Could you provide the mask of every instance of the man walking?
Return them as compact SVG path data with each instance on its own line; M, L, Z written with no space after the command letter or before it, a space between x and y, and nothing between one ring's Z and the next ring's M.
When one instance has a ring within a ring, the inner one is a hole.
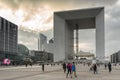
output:
M72 68L72 75L73 73L75 77L77 77L76 72L76 67L74 62L73 61Z
M108 66L109 72L111 72L112 68L111 63L109 61Z
M72 79L72 72L71 74L72 65L73 64L69 63L67 65L67 71L66 78L68 78L69 73Z
M42 70L44 73L44 62L42 65Z
M63 66L64 73L66 73L66 63L64 61Z
M97 74L97 65L95 64L94 63L93 68L94 74Z

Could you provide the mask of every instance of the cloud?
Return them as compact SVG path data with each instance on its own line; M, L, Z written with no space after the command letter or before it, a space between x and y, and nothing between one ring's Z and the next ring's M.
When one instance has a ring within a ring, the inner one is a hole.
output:
M95 29L82 29L84 30L79 30L79 42L84 43L84 42L91 43L95 42ZM74 33L74 35L75 35L75 34ZM84 35L83 36L83 34L84 34Z
M11 13L9 12L10 14L15 15L12 17L16 18L16 20L12 18L11 20L17 24L17 25L21 25L25 27L27 27L27 28L24 29L27 29L28 28L28 30L30 29L39 31L39 32L45 28L45 30L49 30L49 29L53 28L53 24L51 23L53 23L52 18L53 20L53 12L56 11L61 10L65 10L81 8L88 6L86 7L91 7L96 6L92 4L101 5L110 5L118 1L116 0L109 0L109 3L108 1L100 0L102 1L94 0L90 0L92 1L86 0L75 0L77 1L73 0L0 0L1 3L0 6L2 5L2 8L7 9L5 10L10 9L11 9L12 12ZM10 16L12 16L8 18L10 18L13 16L9 15ZM6 16L5 14L4 16Z
M106 28L105 33L106 31L105 35L106 33L105 37L106 41L105 39L106 44L105 48L106 46L106 51L105 51L107 56L108 55L109 55L113 53L118 51L119 50L120 50L119 46L120 47L118 44L120 44L119 40L120 42L120 37L119 39L118 34L120 34L120 26L119 28L120 22L119 24L120 20L120 14L119 16L120 9L119 11L120 6L118 4L120 1L117 1L114 5L107 7L106 6L105 16L105 20L106 18L105 23L105 30Z
M31 49L35 49L36 51L38 44L37 46L38 41L37 43L38 39L37 41L38 36L39 35L33 32L31 32L20 30L18 32L19 36L18 34L18 43L22 44L26 46L31 50Z
M53 37L53 12L56 11L68 10L77 9L94 7L103 6L105 7L105 33L106 39L105 37L106 45L106 51L107 55L111 53L115 52L118 50L120 50L119 48L120 46L117 44L120 44L120 39L118 36L120 28L119 26L120 24L120 4L120 0L81 0L0 0L0 16L1 16L11 21L19 26L19 41L20 43L24 43L26 45L31 49L37 49L37 34L40 33L40 32L46 34L48 38L49 39ZM81 45L85 44L85 46L83 49L81 46L81 49L89 50L89 49L94 50L95 42L95 32L96 31L92 30L87 31L85 30L79 32L80 34L80 41L79 41ZM32 43L30 42L32 39ZM85 35L82 35L83 34ZM86 49L85 48L86 46Z

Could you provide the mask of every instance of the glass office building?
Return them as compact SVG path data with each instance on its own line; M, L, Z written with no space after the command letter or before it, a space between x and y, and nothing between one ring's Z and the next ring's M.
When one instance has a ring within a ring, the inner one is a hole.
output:
M1 17L0 18L0 61L1 61L5 58L7 58L14 59L17 53L18 46L17 45L18 39L17 41L18 37L17 39L18 35L18 26L11 22Z

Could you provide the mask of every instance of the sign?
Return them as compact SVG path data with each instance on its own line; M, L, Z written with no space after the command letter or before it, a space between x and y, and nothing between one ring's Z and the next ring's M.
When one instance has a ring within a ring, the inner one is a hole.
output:
M11 63L10 59L7 58L3 60L3 64L9 65Z

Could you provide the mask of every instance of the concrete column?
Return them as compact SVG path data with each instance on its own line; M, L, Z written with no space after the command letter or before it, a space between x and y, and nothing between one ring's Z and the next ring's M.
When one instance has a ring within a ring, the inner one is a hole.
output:
M65 20L57 15L55 13L54 16L54 61L57 62L55 61L60 61L65 59Z
M71 59L74 51L73 48L73 35L74 37L73 30L73 26L69 25L66 23L65 32L65 59Z
M105 42L104 35L105 37L104 30L104 9L102 9L100 13L96 16L96 55L97 59L101 60L99 61L104 61L104 59L103 59L105 55L105 44L104 40Z

